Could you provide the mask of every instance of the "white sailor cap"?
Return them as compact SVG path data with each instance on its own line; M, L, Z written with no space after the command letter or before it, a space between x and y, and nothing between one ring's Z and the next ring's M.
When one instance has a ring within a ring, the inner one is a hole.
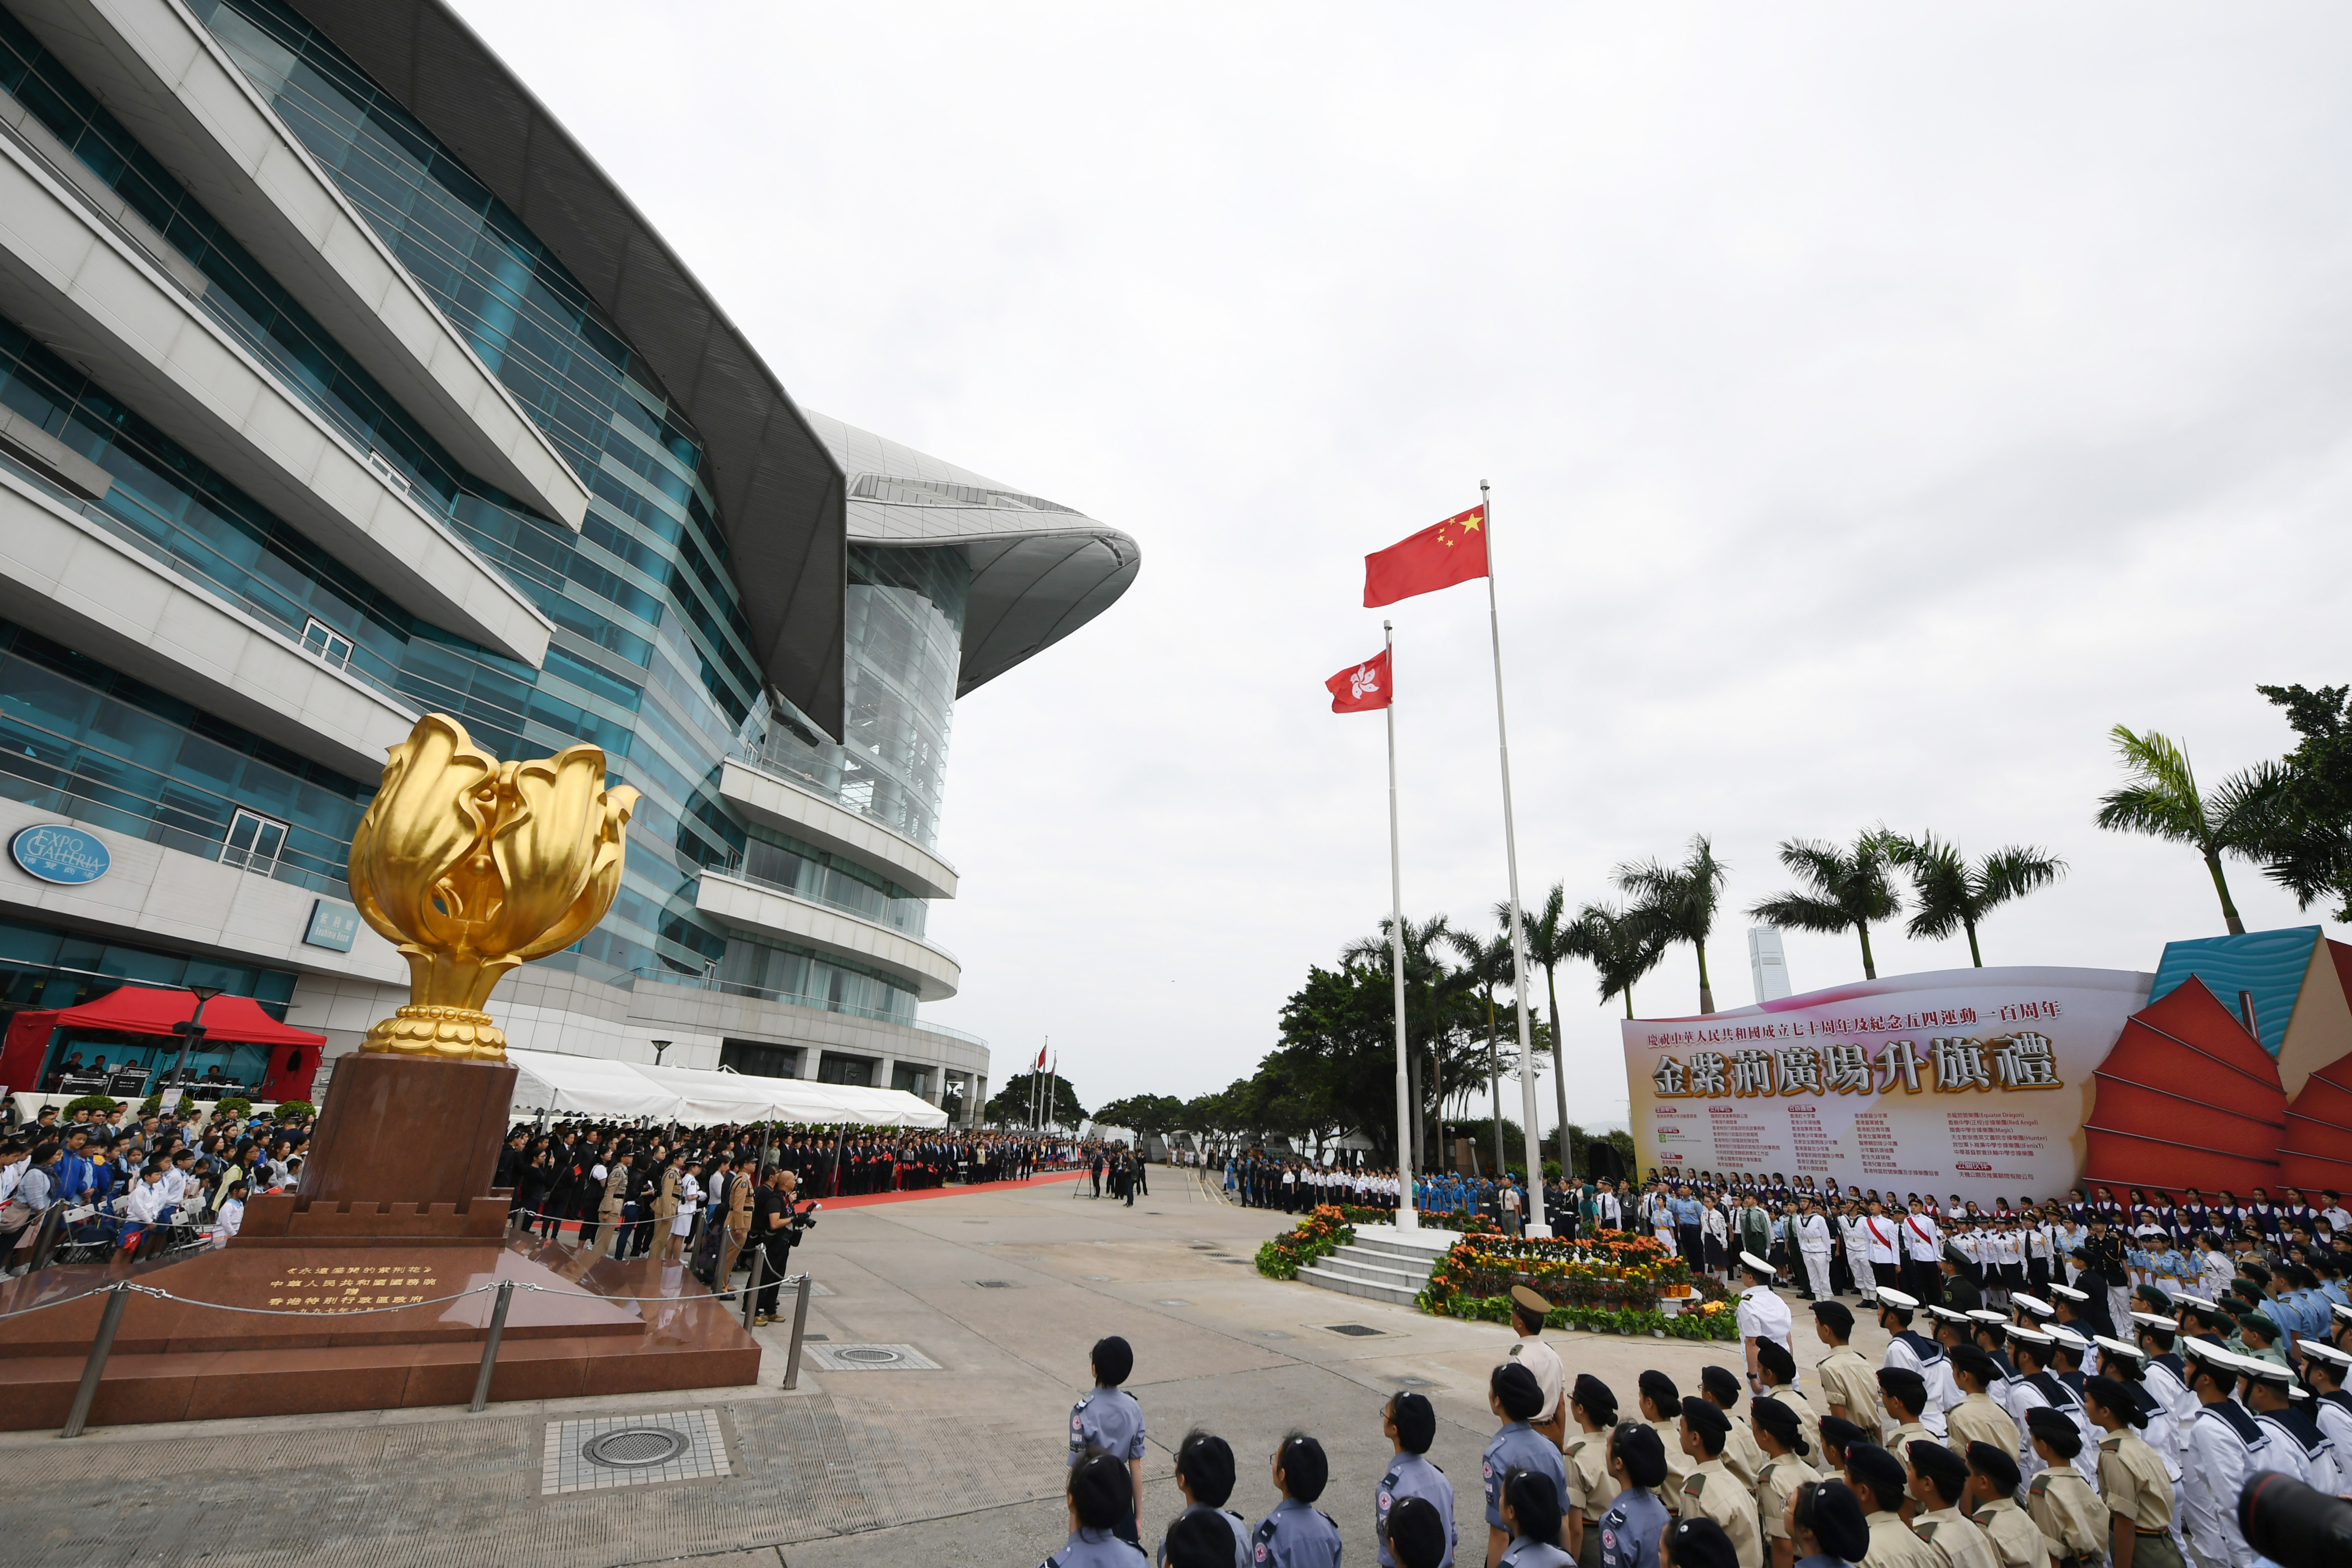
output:
M1990 1309L1977 1309L1969 1310L1964 1315L1970 1321L1976 1323L1998 1327L2005 1325L2009 1321L2005 1314Z
M1916 1310L1919 1304L1917 1299L1901 1291L1882 1287L1877 1288L1876 1296L1882 1307L1890 1307L1904 1310Z
M2291 1404L2307 1401L2312 1397L2310 1391L2299 1384L2290 1384L2289 1393Z
M2046 1331L2054 1343L2063 1343L2079 1354L2088 1351L2092 1342L2092 1339L2068 1325L2053 1324Z
M2070 1301L2078 1302L2087 1302L2090 1299L2088 1293L2074 1288L2053 1282L2048 1289L2053 1297L2062 1297Z
M2331 1311L2336 1318L2347 1321L2352 1321L2352 1307L2340 1303L2331 1303Z
M2245 1374L2264 1382L2284 1385L2294 1383L2294 1373L2288 1366L2264 1359L2250 1356L2238 1356L2239 1370Z
M1743 1249L1738 1255L1739 1260L1743 1267L1760 1274L1769 1279L1776 1276L1778 1271L1768 1260Z
M2215 1369L2234 1373L2242 1370L2242 1358L2218 1343L2205 1339L2190 1339L2183 1343L2183 1354L2187 1359L2202 1363Z
M1940 1321L1957 1324L1965 1324L1969 1321L1969 1313L1937 1305L1930 1305L1926 1309L1931 1316Z
M2298 1341L2297 1348L2305 1356L2317 1358L2341 1368L2352 1368L2352 1353L2307 1335Z
M2044 1300L2026 1293L2012 1292L2011 1297L2011 1304L2037 1318L2047 1318L2054 1315L2054 1309Z
M2137 1346L2116 1338L2105 1335L2095 1335L2093 1342L2103 1351L2129 1358L2136 1363L2144 1363L2147 1359L2146 1352Z
M2212 1300L2182 1293L2176 1293L2174 1300L2177 1306L2189 1307L2209 1313L2220 1310L2218 1303Z
M2054 1342L2051 1333L2033 1328L2012 1325L2007 1329L2007 1338L2012 1344L2021 1342L2043 1349L2050 1347Z
M2176 1319L2151 1312L2136 1311L2130 1314L2133 1321L2143 1327L2178 1333L2181 1326Z

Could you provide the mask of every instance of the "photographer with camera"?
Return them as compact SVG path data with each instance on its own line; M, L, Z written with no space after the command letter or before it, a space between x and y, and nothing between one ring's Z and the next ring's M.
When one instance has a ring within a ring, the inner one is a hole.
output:
M790 1273L789 1254L802 1235L814 1224L819 1204L812 1202L803 1207L795 1201L797 1176L792 1170L780 1168L771 1172L767 1182L754 1198L751 1234L755 1244L764 1249L764 1279L755 1303L754 1327L771 1322L775 1315L782 1281Z

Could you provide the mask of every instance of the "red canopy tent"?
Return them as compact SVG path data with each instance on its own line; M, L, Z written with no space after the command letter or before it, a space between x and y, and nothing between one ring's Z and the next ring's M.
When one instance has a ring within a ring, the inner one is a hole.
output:
M87 1004L66 1009L31 1009L15 1015L0 1051L0 1083L15 1090L34 1089L54 1031L64 1026L178 1038L173 1026L194 1016L197 1001L192 991L126 984ZM253 998L224 994L205 1005L203 1025L208 1041L269 1046L269 1068L260 1092L265 1099L278 1101L307 1099L326 1042L325 1036L289 1026L270 1017Z

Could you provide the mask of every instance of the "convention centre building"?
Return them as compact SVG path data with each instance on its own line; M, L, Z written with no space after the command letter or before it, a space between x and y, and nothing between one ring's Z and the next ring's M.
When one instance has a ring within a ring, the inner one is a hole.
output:
M327 1042L314 1053L208 1037L205 1077L264 1091L315 1093L369 1025L407 999L407 966L354 912L344 879L349 844L391 747L428 710L447 713L502 760L592 742L641 795L623 887L604 923L573 949L509 977L491 1002L512 1046L652 1064L714 1068L908 1089L969 1120L989 1093L986 1044L919 1016L960 988L958 960L926 933L930 904L959 893L939 832L955 701L1099 616L1139 570L1136 542L1082 513L800 408L675 253L512 73L438 0L0 0L0 1025L31 1008L66 1019L11 1092L53 1089L67 1060L154 1075L173 1041L112 1028L101 999L126 987L216 988Z

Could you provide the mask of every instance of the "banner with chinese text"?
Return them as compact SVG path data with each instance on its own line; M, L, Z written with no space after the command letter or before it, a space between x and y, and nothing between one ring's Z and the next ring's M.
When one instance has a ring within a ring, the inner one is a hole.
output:
M1980 1199L2063 1196L2081 1172L2094 1073L2150 992L2150 974L2092 969L2012 967L1946 971L1882 979L1696 1018L1622 1023L1633 1129L1643 1170L1773 1172L1874 1188Z

